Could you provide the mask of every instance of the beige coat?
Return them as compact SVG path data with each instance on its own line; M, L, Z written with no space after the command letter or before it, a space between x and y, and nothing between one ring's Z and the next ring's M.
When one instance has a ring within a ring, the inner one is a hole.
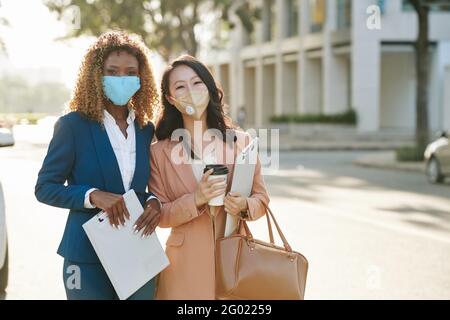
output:
M153 144L151 148L151 177L149 183L149 190L156 194L163 204L159 226L163 228L172 228L171 233L166 243L166 252L170 261L170 266L161 273L158 280L157 299L174 299L193 300L200 299L211 300L215 299L215 241L213 233L213 222L209 214L209 207L205 206L199 210L195 205L194 194L197 184L190 164L175 164L171 159L172 152L179 143L167 139ZM255 220L266 214L262 201L267 205L269 200L261 173L261 166L258 160L256 168L251 197L248 199L249 213L249 220ZM216 157L219 162L224 156L222 152L228 151L234 161L234 152L233 147L220 141L216 141ZM216 232L223 235L225 218L224 207L219 207L215 224ZM237 149L239 153L249 142L249 136L242 132L237 132ZM232 175L231 171L228 176L228 183ZM228 165L230 172L233 164Z

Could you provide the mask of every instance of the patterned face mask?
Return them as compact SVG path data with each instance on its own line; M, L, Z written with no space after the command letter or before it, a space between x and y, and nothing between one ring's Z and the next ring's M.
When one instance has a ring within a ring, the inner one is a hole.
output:
M202 90L195 90L189 91L183 95L176 98L172 97L175 103L175 107L182 113L192 117L197 120L200 119L204 112L207 108L210 100L209 92L206 88Z

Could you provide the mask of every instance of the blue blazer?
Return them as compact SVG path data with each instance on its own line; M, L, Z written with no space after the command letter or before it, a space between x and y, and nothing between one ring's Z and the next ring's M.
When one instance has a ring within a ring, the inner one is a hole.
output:
M92 188L97 188L103 191L119 194L125 193L118 164L106 131L100 123L89 119L77 112L72 112L59 119L55 125L53 137L48 147L48 151L39 174L35 188L35 195L38 201L52 206L70 209L63 237L58 249L58 254L69 260L82 263L96 263L100 262L82 226L88 220L101 210L84 208L85 193ZM131 185L143 205L151 193L146 192L147 185L150 175L150 145L153 137L154 127L152 123L141 129L135 120L136 142L136 163L134 176Z

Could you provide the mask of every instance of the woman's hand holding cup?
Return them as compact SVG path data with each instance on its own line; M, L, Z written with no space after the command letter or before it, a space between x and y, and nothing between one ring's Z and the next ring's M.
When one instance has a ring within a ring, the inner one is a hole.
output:
M227 187L226 180L227 180L226 175L212 178L209 177L214 173L214 167L205 172L197 187L195 191L195 202L197 207L199 208L206 204L211 200L222 195L225 195L226 187Z

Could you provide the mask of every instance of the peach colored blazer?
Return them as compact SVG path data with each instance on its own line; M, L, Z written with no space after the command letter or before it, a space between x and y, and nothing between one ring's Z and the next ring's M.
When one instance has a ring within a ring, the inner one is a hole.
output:
M157 286L156 299L182 300L215 300L215 238L213 234L213 224L207 205L199 209L195 206L194 194L197 184L191 165L186 163L178 164L170 159L175 147L180 148L180 143L167 139L154 143L151 147L151 177L149 183L149 190L156 194L162 203L161 219L159 226L163 228L172 228L166 243L166 252L170 261L170 266L160 273ZM262 203L269 204L269 199L261 173L261 165L258 159L251 195L248 199L249 213L249 220L255 220L263 216L266 212ZM234 154L233 146L215 138L217 163L224 163L225 151L232 158L231 162L228 166L231 171ZM223 235L226 215L222 206L217 210L216 229ZM249 135L243 132L236 132L237 139L236 143L238 153L250 142ZM232 176L232 171L227 175L229 183Z

